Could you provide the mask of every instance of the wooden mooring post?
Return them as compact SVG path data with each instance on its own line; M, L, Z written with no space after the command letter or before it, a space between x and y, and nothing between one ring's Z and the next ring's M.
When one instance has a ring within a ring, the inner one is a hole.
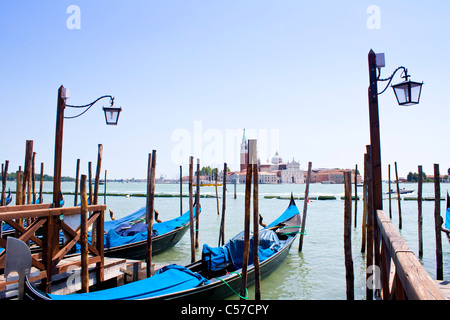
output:
M442 247L441 232L442 218L440 214L441 209L440 190L440 175L439 164L434 164L434 176L435 198L435 209L434 213L435 223L435 229L436 251L436 280L443 280L443 264Z
M367 197L366 232L367 237L366 248L366 284L367 284L371 281L375 280L376 273L373 272L374 266L374 221L375 217L374 208L374 187L373 180L374 178L372 168L373 168L372 159L372 148L369 144L366 148L366 162L367 166L365 169L365 175L366 179L365 182L367 186ZM373 292L374 294L373 286L367 285L366 286L366 300L373 300ZM374 273L372 276L372 272Z
M182 167L180 164L180 217L183 213L183 184Z
M40 173L40 181L39 198L39 203L42 204L43 202L43 182L44 168L44 164L45 163L41 162Z
M194 225L193 204L193 156L190 156L189 167L189 199L190 221L190 232L191 254L191 262L192 264L195 260L195 242Z
M89 281L88 258L88 242L87 238L88 232L88 224L87 209L88 203L87 203L86 180L87 179L86 175L81 175L80 187L81 207L80 223L81 255L81 283L83 292L89 292Z
M1 195L0 204L1 206L5 206L6 204L6 186L9 163L9 160L6 160L4 166L2 163L2 191Z
M305 233L306 221L308 200L309 194L309 186L311 178L312 166L312 162L309 162L308 165L307 181L306 182L305 192L304 199L303 212L301 224L301 230L299 239L299 243L298 252L302 252L303 242L303 237Z
M346 279L346 292L347 300L354 300L354 282L353 261L352 257L351 236L351 206L352 202L351 187L351 172L344 172L345 196L344 219L344 247L345 257Z
M80 159L77 159L76 169L75 186L74 202L74 206L77 206L78 198L78 189L79 183L80 165Z
M199 248L199 222L200 214L199 216L200 208L200 159L197 158L196 182L196 206L195 210L196 214L195 225L195 248Z
M355 196L354 213L354 226L356 229L357 225L357 207L358 203L357 186L357 178L358 166L356 163L355 167L354 180L354 188Z
M225 223L226 203L226 197L227 169L227 163L224 163L223 178L223 185L222 208L222 214L220 226L219 241L219 246L224 245L225 243Z
M367 194L368 186L366 181L367 179L367 175L368 171L367 169L368 165L367 163L368 159L367 154L364 154L364 172L363 193L363 211L362 226L362 230L361 253L365 253L366 249L367 224L367 209L368 205L367 201L368 196Z
M151 155L149 152L148 159L147 187L146 215L146 220L148 229L147 240L146 263L146 269L147 277L152 277L152 242L153 234L154 204L155 182L156 156L156 150L153 150Z
M402 228L402 220L401 205L401 201L399 184L398 171L397 166L397 162L394 163L395 167L396 182L397 190L398 206L399 224L399 230L403 229Z
M23 180L23 173L21 170L21 168L18 169L20 170L16 172L16 205L20 205L24 204L23 201L22 194L23 196L23 184L22 186Z
M391 166L392 165L388 164L388 196L389 202L388 200L389 216L391 220L392 218L392 213L391 200L392 196L391 191Z
M259 249L255 249L259 247L259 202L258 171L258 167L256 153L257 155L257 149L256 140L254 140L254 146L249 145L249 153L251 150L254 154L248 163L251 163L253 172L253 257L254 265L255 273L254 271L255 293L255 300L261 300L261 276L259 260ZM236 179L235 181L235 187L236 185Z
M32 185L32 203L35 204L36 204L36 198L35 181L35 162L36 152L33 152L32 161L31 177Z
M244 245L243 254L242 277L240 295L240 299L243 300L246 295L247 291L247 274L249 257L250 245L250 219L251 193L252 175L252 171L253 167L251 163L252 158L251 147L254 148L253 143L257 141L254 140L249 140L249 151L248 155L249 159L247 167L246 176L245 201L244 229Z
M104 204L108 203L107 202L107 170L105 170L104 181ZM113 218L112 220L114 220ZM110 211L111 213L111 210ZM112 219L112 216L111 217Z
M237 179L235 175L234 180L234 199L237 199Z
M219 170L217 167L215 174L215 189L216 199L217 211L217 215L220 216L219 204L218 187L218 174Z
M93 199L92 182L92 163L90 160L88 163L88 185L89 191L88 200L88 204L93 204Z
M422 170L423 170L421 165L419 165L418 168L418 199L417 197L418 205L418 254L419 258L423 258L423 226L422 205L422 200L423 194L422 196L423 190L422 191L423 178L423 174Z
M22 203L25 204L31 204L31 166L33 150L33 140L27 140L26 143L26 151L24 167L24 173L22 191L23 189L22 200L23 198Z
M103 146L104 145L100 144L98 146L98 153L97 164L94 189L94 195L93 204L98 204L99 185L100 179L101 170L102 158L103 150Z

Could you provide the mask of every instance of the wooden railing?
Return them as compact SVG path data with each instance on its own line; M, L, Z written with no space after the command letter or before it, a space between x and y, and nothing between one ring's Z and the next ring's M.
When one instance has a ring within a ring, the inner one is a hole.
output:
M375 247L377 250L375 259L377 260L380 268L381 292L381 298L385 300L395 299L402 300L406 299L411 300L445 300L445 297L433 280L396 229L390 220L383 211L378 210L376 216L376 224Z
M4 207L0 207L0 221L3 221L13 227L14 231L10 232L11 235L27 243L33 243L32 252L36 252L32 255L32 265L41 271L40 276L33 279L43 279L45 290L50 292L52 275L64 272L72 265L81 265L80 261L66 263L62 266L58 265L70 250L77 244L87 240L87 232L81 233L81 227L73 229L64 222L64 217L68 217L76 215L82 216L82 207L53 208L51 204L38 204L36 205L24 205ZM103 239L104 227L104 211L107 205L89 205L86 209L90 214L87 220L87 229L92 226L96 230L96 234L93 244L88 243L85 255L90 254L88 264L96 263L97 270L97 274L99 281L103 281L104 253L104 243ZM5 249L0 254L0 269L3 269L5 265L6 247L5 233L0 240L0 247ZM60 230L65 235L64 240L60 241ZM0 285L0 292L8 283L6 282ZM36 233L39 229L42 236L37 236Z

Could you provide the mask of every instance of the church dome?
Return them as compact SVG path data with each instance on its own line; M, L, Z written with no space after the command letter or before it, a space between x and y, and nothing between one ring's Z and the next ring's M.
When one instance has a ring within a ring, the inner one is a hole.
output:
M278 150L273 158L272 156L272 164L278 164L282 163L282 159L279 155L278 152Z

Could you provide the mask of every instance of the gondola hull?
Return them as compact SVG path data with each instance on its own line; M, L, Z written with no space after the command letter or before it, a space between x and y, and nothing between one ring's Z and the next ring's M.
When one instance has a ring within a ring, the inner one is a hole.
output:
M104 248L104 255L108 257L131 259L141 260L145 259L146 253L146 241L141 241L133 243L124 245L116 247L108 248ZM177 244L183 237L189 228L189 225L183 226L165 234L159 236L153 237L152 242L152 255L159 254L168 250Z
M237 270L236 273L229 273L228 275L221 277L222 281L216 279L209 284L188 290L168 295L152 298L152 299L175 300L221 300L241 292L242 278L240 274L243 270ZM291 237L286 243L282 250L281 250L266 260L260 263L260 269L261 279L265 278L275 271L279 267L283 264L296 237ZM247 286L253 285L255 281L254 277L255 271L254 264L248 267Z

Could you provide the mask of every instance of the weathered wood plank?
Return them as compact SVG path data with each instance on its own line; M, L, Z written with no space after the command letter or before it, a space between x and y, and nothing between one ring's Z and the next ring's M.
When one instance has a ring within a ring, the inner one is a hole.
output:
M395 265L398 279L400 281L407 298L411 300L445 300L445 297L431 277L421 264L407 244L382 210L377 210L377 219L382 239Z

